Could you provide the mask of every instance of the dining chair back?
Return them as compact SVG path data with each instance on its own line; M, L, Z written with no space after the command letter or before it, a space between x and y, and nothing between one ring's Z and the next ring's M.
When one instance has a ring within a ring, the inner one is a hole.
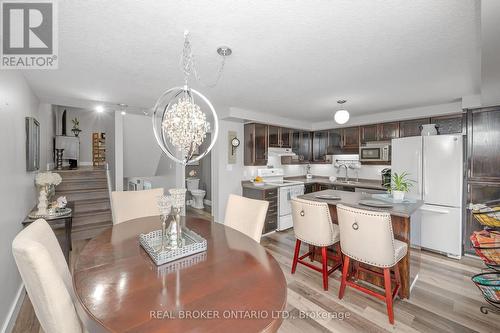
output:
M161 215L157 203L158 197L164 194L163 188L155 188L155 189L136 191L113 191L111 195L111 201L113 220L113 224L118 224L130 220L143 217Z
M347 285L385 301L390 324L394 324L393 301L401 286L400 274L398 262L408 253L407 244L394 238L391 217L389 213L360 209L339 204L336 207L340 233L340 240L342 252L345 256L344 258L342 278L338 297L342 299ZM385 292L383 295L356 283L355 281L361 271L378 276L383 279ZM383 269L383 274L375 270L367 268L366 265ZM350 274L349 265L354 262L354 272ZM396 282L395 287L392 291L392 281ZM353 281L349 280L352 276L356 277ZM390 277L393 270L394 278Z
M339 242L339 229L337 225L333 224L327 203L295 198L291 200L292 210L292 215L294 231L296 239L296 243L294 257L292 264L292 274L296 272L297 262L322 273L324 290L328 290L328 276L341 266L342 261L340 253ZM322 267L318 267L304 260L304 258L309 257L313 259L316 254L316 247L321 248ZM312 250L301 256L299 256L302 241L312 246ZM334 248L336 255L329 255L328 247L335 245ZM333 265L331 269L328 269L328 259L332 259Z
M269 204L267 201L251 199L236 195L230 194L227 204L225 216L224 224L243 233L252 238L257 242L260 243L260 241Z
M39 219L29 225L16 236L12 244L13 255L36 315L44 332L63 333L72 332L77 333L86 332L81 323L75 308L75 299L71 275L61 249L53 231L45 220Z

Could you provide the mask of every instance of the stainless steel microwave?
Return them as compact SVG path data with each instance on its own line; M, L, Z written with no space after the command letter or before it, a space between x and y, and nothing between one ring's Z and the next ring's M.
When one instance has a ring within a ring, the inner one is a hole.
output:
M373 161L374 162L391 162L391 147L390 143L373 143L368 143L364 145L359 147L359 158L361 162Z

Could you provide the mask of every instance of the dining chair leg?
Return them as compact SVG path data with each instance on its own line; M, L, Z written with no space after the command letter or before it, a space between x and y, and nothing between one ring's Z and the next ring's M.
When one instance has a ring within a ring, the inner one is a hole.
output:
M300 252L301 240L297 239L295 249L294 256L293 260L291 273L293 274L295 273L298 261L299 253Z
M395 263L397 264L394 267L394 271L396 283L396 288L399 288L398 293L398 294L401 299L401 289L402 291L401 285L401 281L399 267L399 263Z
M344 260L342 272L341 284L339 290L339 299L341 299L343 298L346 286L346 282L348 277L349 264L350 258L346 255L345 257L344 255Z
M393 302L391 284L391 279L390 268L384 268L384 280L385 294L385 298L389 320L390 324L394 324Z
M324 290L327 291L328 289L328 268L327 264L328 262L327 251L327 247L323 247L321 248L322 256L322 266L323 284Z

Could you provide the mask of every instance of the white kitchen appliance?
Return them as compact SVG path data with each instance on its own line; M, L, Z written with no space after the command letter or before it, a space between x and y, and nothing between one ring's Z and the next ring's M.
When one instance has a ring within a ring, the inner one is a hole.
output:
M262 177L265 183L269 185L274 185L278 187L278 223L277 230L280 231L293 227L293 224L291 212L291 199L304 194L304 183L299 181L284 180L284 170L280 168L263 168L257 170L258 176Z
M461 134L455 135L441 135L410 137L392 140L392 161L391 165L392 173L408 172L409 178L415 181L407 197L425 201L419 211L420 219L420 226L415 226L415 230L420 229L420 243L421 247L445 253L451 257L460 258L462 253L462 197L463 175L463 139ZM413 241L419 237L412 234Z

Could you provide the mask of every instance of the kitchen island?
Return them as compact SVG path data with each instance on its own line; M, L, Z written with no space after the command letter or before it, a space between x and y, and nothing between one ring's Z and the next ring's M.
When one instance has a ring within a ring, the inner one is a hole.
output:
M423 205L423 201L418 201L411 203L394 203L392 208L373 208L361 205L359 201L363 199L372 199L372 195L359 192L350 192L331 190L326 190L298 196L300 198L313 201L326 202L329 206L332 222L338 224L336 205L341 204L357 208L382 212L388 212L391 216L393 230L395 239L405 242L408 246L408 254L399 262L399 266L401 281L400 298L409 298L411 288L418 277L418 273L420 269L420 248L411 245L411 233L415 237L419 238L419 234L418 226L412 222L412 218L416 218L417 210ZM361 271L359 274L359 279L384 288L384 279L378 276ZM340 197L340 200L328 200L315 198L320 195L328 195ZM318 252L313 255L311 259L322 258L318 248ZM412 227L417 228L411 232ZM314 248L310 246L311 252ZM370 267L371 269L376 270L376 268Z

